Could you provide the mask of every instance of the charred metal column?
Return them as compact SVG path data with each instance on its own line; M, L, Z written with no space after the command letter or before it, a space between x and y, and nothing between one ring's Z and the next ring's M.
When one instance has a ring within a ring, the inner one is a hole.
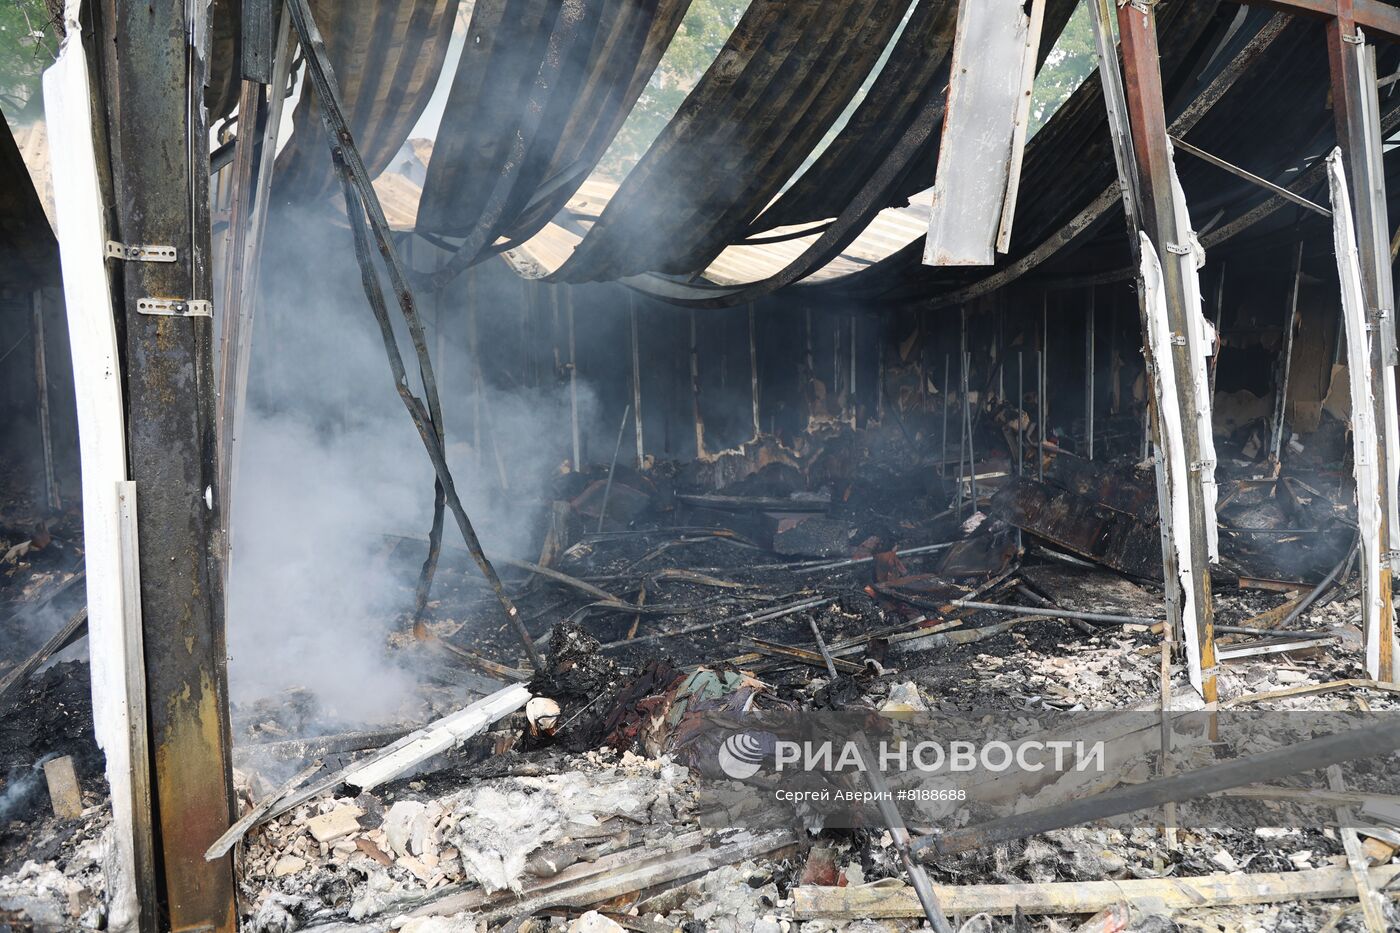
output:
M751 410L754 440L761 436L758 357L757 352L755 307L751 301L747 309L747 316L751 385Z
M1369 674L1388 683L1394 679L1392 577L1394 562L1391 541L1391 525L1395 518L1394 485L1396 418L1394 367L1396 356L1393 285L1391 279L1388 224L1373 51L1365 45L1365 38L1354 22L1352 0L1337 0L1337 15L1327 20L1326 31L1337 138L1345 160L1355 226L1368 329L1370 333L1371 391L1375 422L1382 435L1376 453L1379 478L1379 547L1381 566L1378 598L1381 604L1380 632L1365 635L1379 639L1378 665Z
M696 457L702 461L705 457L705 431L700 399L700 377L698 352L696 312L692 309L689 313L689 368Z
M1187 467L1186 487L1189 507L1189 528L1173 528L1173 535L1188 537L1189 572L1186 576L1193 591L1188 602L1194 609L1194 618L1182 620L1183 625L1195 625L1200 649L1201 693L1208 703L1217 700L1207 518L1208 505L1203 484L1202 445L1196 412L1208 399L1197 399L1187 329L1196 325L1189 315L1198 312L1188 307L1181 263L1175 260L1192 232L1178 229L1172 186L1171 154L1167 134L1153 3L1133 0L1117 8L1125 84L1125 93L1137 187L1138 221L1162 261L1168 321L1172 336L1170 362L1181 399L1181 424Z
M1304 243L1300 238L1296 248L1288 306L1282 333L1282 346L1276 369L1276 386L1270 433L1269 461L1273 475L1277 475L1280 467L1283 429L1291 367L1291 358L1297 322L1297 306L1301 277L1301 267Z
M34 369L36 384L37 412L40 430L45 482L45 505L52 512L57 512L61 507L54 469L49 402L43 297L42 290L37 289L32 292L32 335L34 354Z
M232 803L222 583L217 550L217 473L211 301L208 132L202 99L207 69L208 3L135 4L104 0L96 11L113 185L111 238L126 246L113 268L117 313L125 343L124 377L130 474L138 489L139 568L159 858L170 930L233 931L237 927L231 859L205 860L204 851L231 825Z
M642 415L641 374L639 336L635 292L628 290L628 298L629 320L630 324L631 374L633 402L637 470L644 468L644 441Z

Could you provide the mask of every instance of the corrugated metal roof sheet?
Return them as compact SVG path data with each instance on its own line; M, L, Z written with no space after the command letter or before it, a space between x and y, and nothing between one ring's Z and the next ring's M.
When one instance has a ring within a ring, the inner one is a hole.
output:
M426 105L439 76L458 9L458 0L369 0L353 3L312 0L311 6L339 85L343 107L363 160L372 177L383 170L406 139ZM280 199L315 199L336 191L326 138L313 93L303 93L294 113L294 131L278 158L272 184Z
M835 6L798 0L767 0L751 4L723 49L672 120L627 177L594 228L557 275L563 281L607 280L647 272L687 274L707 265L742 234L833 125L882 54L909 4L875 0L855 0Z
M691 0L592 0L579 7L577 20L564 23L557 0L480 0L474 9L466 48L454 78L425 185L420 224L425 232L465 238L483 224L487 229L475 239L487 244L502 235L521 239L537 230L564 205L598 161L632 109L687 10ZM560 56L558 78L540 82L541 66L552 45ZM540 110L539 119L527 127L529 111ZM523 158L514 151L523 142Z

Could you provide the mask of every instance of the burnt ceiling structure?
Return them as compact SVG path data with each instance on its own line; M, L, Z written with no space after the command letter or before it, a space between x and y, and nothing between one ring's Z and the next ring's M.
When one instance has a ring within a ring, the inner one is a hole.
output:
M447 253L434 281L439 287L488 256L505 252L522 274L565 283L617 281L685 306L734 306L789 288L794 300L820 300L826 295L906 306L958 304L1019 280L1065 281L1111 265L1130 275L1102 90L1094 72L1027 144L1011 251L991 269L941 269L921 266L922 241L899 232L881 237L881 223L934 183L958 4L950 0L844 6L840 17L795 0L755 0L698 83L622 183L588 190L590 177L639 97L689 8L685 0L558 2L554 0L493 0L472 6L460 63L451 75L440 76L456 5L438 0L387 0L352 15L334 4L313 8L342 88L350 123L372 176L379 173L408 135L440 79L450 88L411 229ZM1327 61L1307 21L1271 10L1213 1L1165 4L1157 18L1165 96L1172 135L1315 199L1325 185L1320 160L1335 138L1324 82ZM1210 247L1310 221L1302 208L1206 162L1183 156L1181 175ZM315 104L304 93L273 183L278 195L297 200L324 198L333 188ZM1073 0L1047 0L1038 58L1042 63L1075 8ZM1390 48L1383 45L1380 72L1394 70ZM1389 127L1393 93L1381 99Z

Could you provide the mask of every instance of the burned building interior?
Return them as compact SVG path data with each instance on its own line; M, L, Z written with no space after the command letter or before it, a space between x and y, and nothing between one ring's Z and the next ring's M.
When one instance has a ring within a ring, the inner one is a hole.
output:
M1400 930L1400 698L1392 592L1400 453L1392 267L1399 252L1400 5L1378 0L229 0L152 3L11 0L0 14L0 717L0 930L765 933ZM915 736L983 742L963 772L869 766ZM1058 755L998 769L992 746L1033 740ZM853 764L820 760L812 735L859 748Z

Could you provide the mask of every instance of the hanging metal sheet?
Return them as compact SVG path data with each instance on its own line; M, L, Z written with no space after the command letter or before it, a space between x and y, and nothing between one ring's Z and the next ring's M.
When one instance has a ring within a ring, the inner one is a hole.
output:
M362 3L339 3L332 0L314 0L312 10L324 38L328 55L339 79L346 114L358 148L371 175L380 173L398 150L421 115L437 82L456 18L458 0L368 0ZM303 94L295 108L293 133L278 158L273 186L277 199L309 199L327 195L336 188L320 116L313 94Z
M644 272L687 274L703 268L729 244L737 240L828 131L880 57L906 8L904 4L863 0L832 6L796 0L767 0L751 4L719 55L663 132L624 181L616 196L557 276L566 281L608 280Z
M935 266L992 264L1012 165L1012 150L1026 57L1030 54L1031 24L1020 0L961 0L953 54L953 63L929 228L922 262Z
M949 59L957 17L957 0L919 0L884 66L844 127L808 168L754 222L748 236L790 225L818 222L837 215L850 202L880 157L891 150L923 110L926 100L938 99L937 118L941 122L941 103L948 80ZM936 136L933 145L922 151L921 157L936 159Z
M241 8L239 0L211 0L209 14L209 57L209 78L205 88L204 100L211 124L223 119L233 112L238 100L241 84Z
M923 243L916 243L841 284L821 287L849 296L879 296L884 300L927 304L931 296L947 295L950 302L964 301L1008 284L1074 244L1081 244L1115 213L1120 200L1099 77L1094 71L1027 144L1016 214L1016 235L1009 261L991 275L964 267L922 266ZM1229 90L1240 75L1256 71L1267 56L1271 68L1289 56L1274 44L1281 29L1272 25L1270 12L1253 13L1228 48L1217 73L1202 70L1216 46L1211 37L1229 28L1216 17L1216 1L1197 3L1164 5L1158 14L1163 72L1170 98L1180 95L1176 113L1197 108L1189 121L1193 124ZM1288 29L1289 46L1296 55L1299 35ZM1054 8L1047 9L1047 42ZM1115 247L1122 256L1121 235L1116 235ZM1249 44L1267 28L1267 32L1254 47ZM975 292L964 287L979 284Z
M444 236L468 236L478 224L487 223L486 244L503 235L515 241L533 234L558 212L594 168L636 102L689 7L691 0L594 0L584 5L562 49L559 78L548 83L541 100L533 87L559 16L560 0L481 0L474 6L467 47L456 72L429 167L418 217L418 229ZM513 145L533 106L543 110L518 163L512 157ZM503 181L510 186L497 217L486 219L494 187Z

